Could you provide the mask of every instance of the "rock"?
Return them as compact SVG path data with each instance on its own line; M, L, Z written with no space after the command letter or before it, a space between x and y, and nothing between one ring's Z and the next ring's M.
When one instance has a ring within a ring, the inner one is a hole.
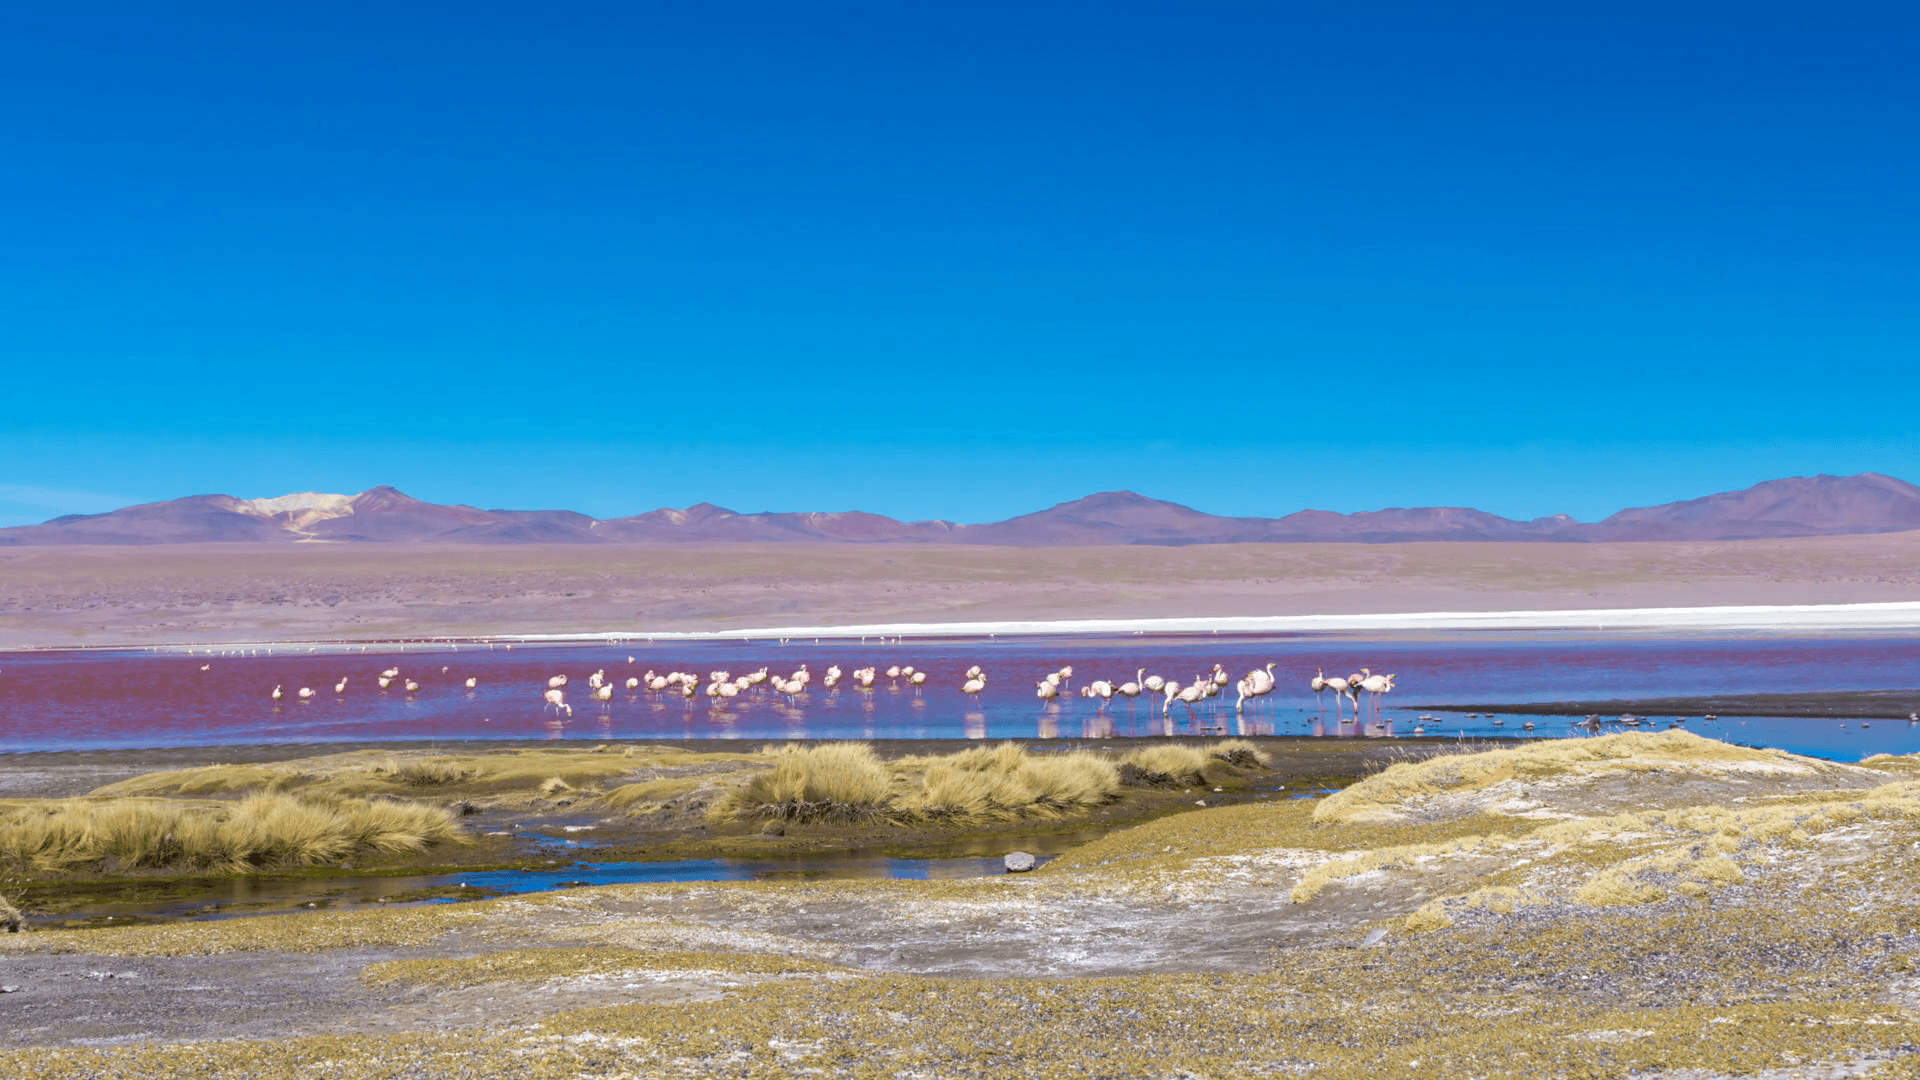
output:
M1003 861L1008 873L1021 873L1033 870L1037 864L1035 857L1029 853L1021 851L1008 854Z
M1208 806L1206 802L1203 798L1203 800L1196 800L1195 805L1202 807Z
M23 988L21 986L8 984L10 985L0 985L0 994L20 992Z
M1363 946L1373 946L1379 944L1388 934L1388 928L1377 928L1367 934L1362 943Z

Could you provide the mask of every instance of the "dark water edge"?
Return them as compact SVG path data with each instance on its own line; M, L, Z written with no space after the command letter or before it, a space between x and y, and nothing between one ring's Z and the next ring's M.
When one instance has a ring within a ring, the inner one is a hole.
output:
M1638 716L1701 716L1827 719L1908 720L1920 714L1920 689L1786 693L1728 694L1681 697L1615 698L1594 700L1503 703L1425 704L1424 709L1436 712L1476 712L1519 715L1572 716L1627 714Z
M877 847L799 855L632 861L534 859L517 866L470 868L430 872L353 875L328 872L139 879L47 884L15 892L30 926L41 928L86 928L301 913L324 910L458 903L495 897L591 886L675 882L786 881L867 879L950 880L1007 873L1003 856L1018 850L1034 855L1039 866L1103 834L1101 830L1002 836L953 843L949 852L927 857L899 856Z

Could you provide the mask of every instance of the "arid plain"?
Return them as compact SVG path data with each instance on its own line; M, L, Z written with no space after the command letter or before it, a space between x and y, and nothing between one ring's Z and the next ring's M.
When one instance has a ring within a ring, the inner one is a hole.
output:
M0 648L304 639L376 640L419 636L713 630L805 624L1416 612L1920 601L1920 532L1721 542L1297 544L1035 548L917 545L249 545L0 548Z

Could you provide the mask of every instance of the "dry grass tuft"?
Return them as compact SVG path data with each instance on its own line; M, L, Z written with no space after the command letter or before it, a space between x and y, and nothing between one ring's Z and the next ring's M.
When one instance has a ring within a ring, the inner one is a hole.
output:
M389 764L379 771L401 784L411 787L433 787L465 783L478 777L481 770L451 757L439 757L422 760L413 760Z
M773 818L798 821L857 821L886 816L891 808L892 773L865 743L830 743L816 746L787 745L770 751L775 767L753 777L718 801L713 812L715 819Z
M1119 773L1112 763L1096 754L1030 755L1023 746L1009 742L943 756L906 757L889 763L879 760L867 744L839 743L808 747L791 745L766 751L775 763L771 770L756 774L718 800L712 813L717 821L765 818L799 821L847 821L868 820L978 822L1033 816L1057 816L1110 802L1120 789Z
M670 747L608 747L601 749L512 748L464 754L411 755L403 752L358 751L304 758L268 765L220 765L147 774L96 789L95 796L224 795L252 790L291 791L335 798L417 795L422 788L432 788L438 796L524 800L537 796L541 783L556 777L573 789L589 789L643 770L707 765L722 762L750 765L762 759L750 753L696 753Z
M362 851L397 853L422 850L437 843L466 841L451 813L440 808L388 800L327 799L263 792L235 803L133 798L106 800L84 799L23 801L0 804L0 859L26 870L65 871L97 865L104 871L181 867L218 872L245 872L273 865L304 865L338 860Z
M7 901L4 896L0 896L0 928L12 933L20 932L25 926L24 919L21 913Z
M612 809L637 813L656 808L665 803L699 789L709 779L704 777L684 777L680 778L665 778L622 785L609 790L601 796L602 803Z

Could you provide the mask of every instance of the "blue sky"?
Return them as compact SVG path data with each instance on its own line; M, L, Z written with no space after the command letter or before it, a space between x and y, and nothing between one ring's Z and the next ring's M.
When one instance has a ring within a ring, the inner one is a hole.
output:
M1581 518L1790 475L1875 470L1920 480L1910 409L1919 389L1919 14L1906 5L1145 3L793 4L666 3L112 4L16 6L0 46L12 106L0 124L0 525L199 492L357 491L384 482L431 500L616 515L709 499L742 510L860 508L907 518L997 519L1102 489L1129 488L1223 514L1463 504L1522 518L1564 511Z

